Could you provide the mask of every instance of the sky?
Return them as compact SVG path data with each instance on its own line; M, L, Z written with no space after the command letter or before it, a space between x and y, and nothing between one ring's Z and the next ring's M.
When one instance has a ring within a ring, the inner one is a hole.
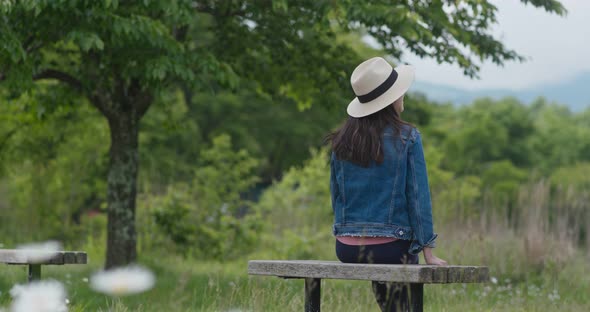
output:
M489 62L482 64L479 80L474 80L464 76L457 65L438 64L430 59L421 59L408 53L402 57L402 61L416 66L416 80L472 90L496 88L518 90L572 79L579 74L590 71L590 0L560 0L569 13L564 17L546 13L544 10L525 4L518 0L491 0L498 8L497 16L498 22L493 31L496 37L509 48L528 58L525 63L513 62L507 62L503 68Z

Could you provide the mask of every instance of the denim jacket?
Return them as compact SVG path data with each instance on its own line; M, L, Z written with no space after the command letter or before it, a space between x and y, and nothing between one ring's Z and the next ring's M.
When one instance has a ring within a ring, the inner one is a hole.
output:
M434 247L437 235L433 230L431 200L420 132L414 128L406 127L399 136L389 127L384 132L382 138L384 159L381 164L373 163L368 167L362 167L348 161L340 160L332 153L330 164L331 170L331 181L330 185L332 204L334 214L333 235L340 236L392 237L412 241L409 252L416 255L425 247Z

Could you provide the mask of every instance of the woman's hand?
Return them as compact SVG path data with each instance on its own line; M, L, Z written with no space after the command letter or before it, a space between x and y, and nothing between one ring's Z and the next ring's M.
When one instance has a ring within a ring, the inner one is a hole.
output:
M437 257L432 254L432 248L426 247L423 250L425 260L428 265L447 265L448 263L444 260Z

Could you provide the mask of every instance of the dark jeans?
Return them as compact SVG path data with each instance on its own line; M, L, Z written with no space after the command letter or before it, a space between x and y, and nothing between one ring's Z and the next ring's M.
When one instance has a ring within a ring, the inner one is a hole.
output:
M341 262L348 263L396 264L418 264L419 260L418 255L412 255L408 253L411 242L406 240L399 240L389 243L373 245L364 245L356 246L343 244L336 239L336 255ZM406 311L409 309L409 295L408 293L409 285L397 283L387 283L372 281L372 288L377 302L383 312Z

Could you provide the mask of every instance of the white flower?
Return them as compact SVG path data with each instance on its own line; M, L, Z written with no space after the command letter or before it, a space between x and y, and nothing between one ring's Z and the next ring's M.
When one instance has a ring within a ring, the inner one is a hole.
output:
M67 312L68 310L65 303L66 299L66 291L62 284L54 280L49 280L34 282L24 285L15 285L10 291L13 301L10 310L12 312Z
M21 245L17 246L17 249L25 252L28 261L33 262L43 262L48 260L52 258L62 249L62 245L57 241L48 241L40 243L33 243Z
M550 301L552 301L559 300L560 298L559 293L558 295L557 289L554 289L553 292L548 294L548 297Z
M496 277L491 277L490 280L493 284L497 284L498 281Z
M93 275L90 280L90 287L96 291L114 296L121 296L140 293L150 289L155 285L155 276L151 271L139 266L129 266L100 272Z

